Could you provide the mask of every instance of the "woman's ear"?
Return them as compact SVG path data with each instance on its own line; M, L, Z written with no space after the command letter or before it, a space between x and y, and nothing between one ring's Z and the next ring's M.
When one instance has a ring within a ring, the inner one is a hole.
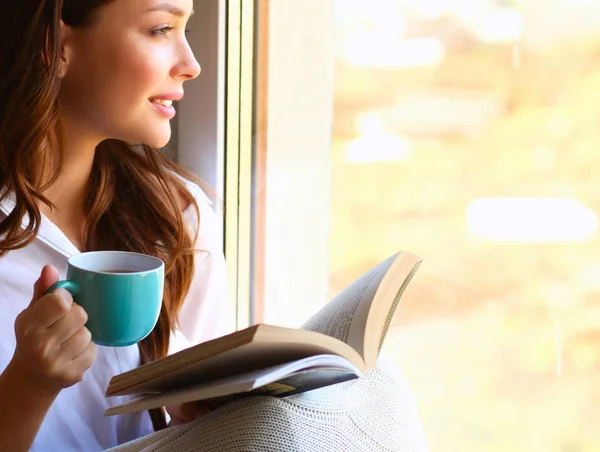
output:
M71 28L66 25L62 19L60 22L60 44L59 77L64 78L67 73L70 59L71 51L72 33Z

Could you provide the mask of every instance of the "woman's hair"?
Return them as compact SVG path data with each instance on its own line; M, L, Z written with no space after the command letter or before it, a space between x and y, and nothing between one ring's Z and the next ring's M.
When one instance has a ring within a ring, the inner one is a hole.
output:
M59 119L57 100L60 83L58 74L60 62L60 19L73 28L93 25L99 9L115 0L9 0L0 5L0 201L11 192L16 198L16 207L0 225L0 257L10 251L24 247L35 239L41 223L40 202L52 207L51 202L43 196L44 190L55 181L62 167L64 140ZM143 253L161 258L165 263L165 288L162 308L157 325L150 335L139 344L142 364L167 355L171 330L176 326L177 315L190 285L194 269L192 246L195 238L188 234L181 211L181 205L193 205L199 215L198 206L178 175L195 180L193 175L172 163L158 150L142 145L135 147L119 140L106 140L97 147L85 205L87 220L85 250L122 250ZM150 411L156 429L164 427L164 411ZM22 220L26 217L26 227L22 228Z

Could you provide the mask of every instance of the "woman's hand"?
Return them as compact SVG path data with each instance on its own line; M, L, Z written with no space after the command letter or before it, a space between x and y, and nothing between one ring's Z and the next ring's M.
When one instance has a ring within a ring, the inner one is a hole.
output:
M15 323L15 330L17 342L15 353L10 363L0 375L0 451L24 452L29 450L48 411L61 390L81 380L85 371L92 365L97 349L90 339L90 333L84 326L87 316L81 307L75 304L70 294L63 290L58 290L48 296L44 294L58 279L58 274L53 267L45 266L34 288L34 293L31 303L18 317Z
M84 373L92 364L96 355L96 346L91 340L91 334L85 326L87 315L83 308L75 303L70 293L63 289L57 289L51 294L45 295L46 291L58 280L57 270L50 266L45 266L34 288L34 293L31 303L17 318L15 323L16 349L9 367L26 381L50 394L57 394L63 389L82 381Z
M174 406L167 407L166 409L172 419L168 426L174 426L184 424L195 420L214 410L215 408L211 403L199 401L201 402L192 402Z

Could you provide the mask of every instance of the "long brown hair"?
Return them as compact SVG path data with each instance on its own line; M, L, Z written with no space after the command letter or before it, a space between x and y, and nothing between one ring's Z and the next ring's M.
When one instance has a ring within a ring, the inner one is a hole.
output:
M114 0L20 0L2 2L0 9L0 201L11 192L16 196L16 207L0 226L0 256L31 243L38 233L41 220L39 201L53 207L42 192L57 179L62 166L64 143L59 120L57 100L59 85L60 44L59 35L61 18L70 27L84 27L93 25L98 9ZM158 324L150 335L139 344L142 364L167 355L170 333L176 325L177 315L191 283L194 267L192 250L194 238L187 234L180 205L198 206L178 175L194 180L194 176L171 162L161 151L142 145L136 148L122 141L106 140L97 147L85 208L87 216L85 251L104 249L140 252L162 258L166 264L164 301ZM164 411L155 409L151 414L155 430L165 426ZM55 175L43 185L43 176L50 169ZM26 217L27 228L21 229L22 220ZM49 166L53 158L57 166Z

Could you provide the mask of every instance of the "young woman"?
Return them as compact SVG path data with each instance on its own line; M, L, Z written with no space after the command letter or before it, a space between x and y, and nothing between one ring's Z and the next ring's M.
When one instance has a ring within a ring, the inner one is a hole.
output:
M183 83L197 77L201 70L186 41L185 26L194 9L192 0L22 0L1 2L0 13L0 257L0 451L102 450L138 438L166 425L162 411L105 418L103 414L109 403L123 402L104 398L104 392L111 377L181 348L229 332L223 256L217 238L217 222L207 197L189 174L172 163L158 150L167 144L171 134L170 121L175 114L172 104L184 96ZM62 276L69 256L90 250L124 250L154 255L166 261L166 276L163 308L155 331L136 346L120 348L95 347L85 326L86 314L63 289L45 296L47 289ZM171 413L181 416L183 410L174 408Z

